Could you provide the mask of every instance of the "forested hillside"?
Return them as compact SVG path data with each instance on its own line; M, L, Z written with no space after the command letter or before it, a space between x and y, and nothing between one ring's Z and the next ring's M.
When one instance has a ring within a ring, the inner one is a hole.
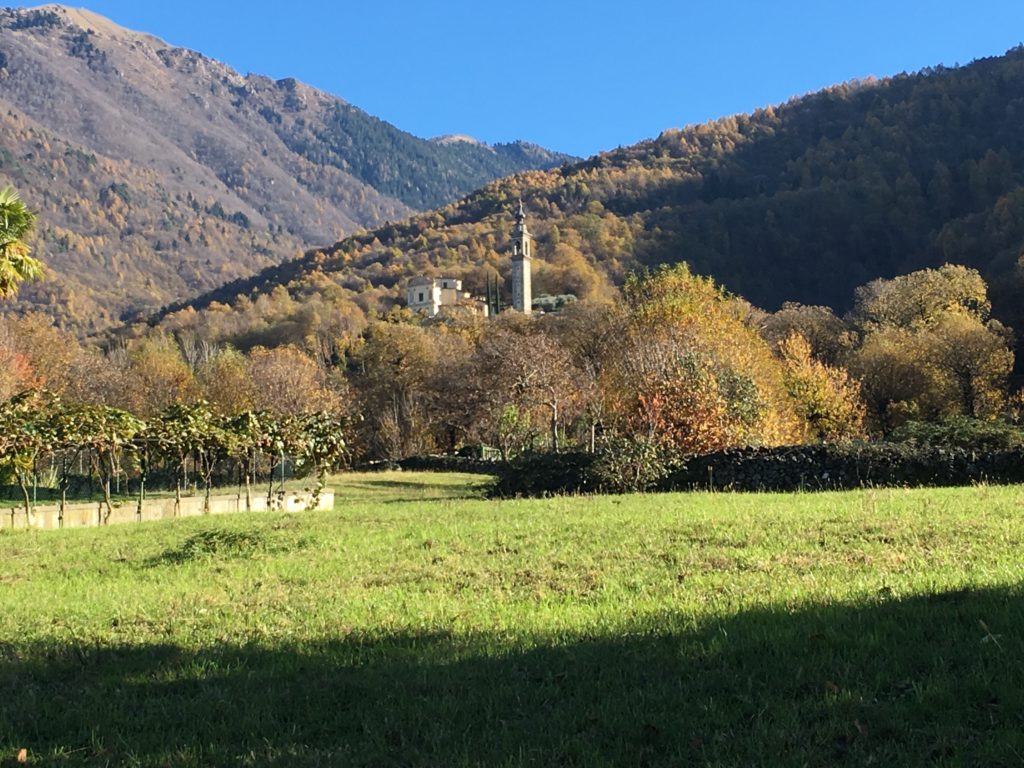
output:
M978 267L991 286L994 315L1020 328L1018 260L1024 241L1024 51L1018 48L1000 57L876 81L848 83L776 107L660 134L656 139L547 172L529 172L494 183L448 207L345 239L334 246L217 290L162 317L165 329L194 328L212 337L244 344L303 340L343 316L347 327L397 301L403 278L425 271L463 276L470 288L482 291L486 274L497 272L508 278L507 246L513 200L523 197L539 240L535 292L574 293L583 298L600 296L634 267L684 261L761 307L773 310L786 301L831 305L841 311L849 308L854 288L871 280L950 262Z
M125 313L154 310L170 301L184 299L358 230L444 204L496 178L524 169L553 167L571 158L523 143L491 146L469 141L433 141L414 137L342 100L291 79L275 81L256 75L243 75L199 53L176 48L152 36L126 30L91 12L53 5L34 9L0 9L0 180L14 185L41 217L35 246L50 267L50 281L23 293L22 306L42 304L63 323L88 329L106 326Z

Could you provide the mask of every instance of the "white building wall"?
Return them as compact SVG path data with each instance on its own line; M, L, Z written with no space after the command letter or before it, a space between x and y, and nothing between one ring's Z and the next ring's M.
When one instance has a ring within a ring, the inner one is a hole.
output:
M528 258L512 258L513 305L514 309L525 314L530 314L532 310L532 260Z

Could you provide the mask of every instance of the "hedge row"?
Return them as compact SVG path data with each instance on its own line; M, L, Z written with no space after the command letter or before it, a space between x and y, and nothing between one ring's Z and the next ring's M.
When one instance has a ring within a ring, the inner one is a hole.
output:
M495 475L507 464L501 461L458 456L441 456L431 456L411 457L397 461L397 466L401 469L411 471L455 472L463 473Z
M909 446L904 444L850 444L738 449L692 458L681 468L670 474L662 486L666 489L681 490L698 488L720 490L759 491L841 490L869 487L959 486L982 482L999 483L1024 483L1024 451L1018 450L981 453L968 450Z
M655 489L663 491L700 489L743 491L845 490L868 487L958 486L979 483L1024 483L1024 450L1019 449L984 453L962 449L925 448L902 444L846 444L734 449L692 458L672 471ZM597 492L602 490L593 470L596 458L591 454L531 455L509 464L492 464L490 470L499 476L492 492L496 496L538 496Z

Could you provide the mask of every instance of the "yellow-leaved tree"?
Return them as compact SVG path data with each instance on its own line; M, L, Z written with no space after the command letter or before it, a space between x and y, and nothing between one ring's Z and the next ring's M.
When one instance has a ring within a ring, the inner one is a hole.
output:
M777 445L803 441L807 428L787 387L785 368L766 343L744 320L749 306L727 294L710 279L695 275L683 264L630 278L626 283L623 328L604 383L610 411L623 435L653 443L679 454L698 454L741 445Z
M863 437L865 408L861 397L860 386L845 369L820 362L813 357L811 345L801 334L793 332L780 343L779 352L785 367L785 380L787 388L796 405L797 411L806 423L807 438L818 441L831 441Z
M958 415L992 419L1002 411L1013 362L1010 332L991 316L986 283L976 270L951 264L887 280L876 280L858 290L853 316L862 338L860 346L850 357L851 371L860 379L872 420L885 433L907 420L923 419L929 420Z

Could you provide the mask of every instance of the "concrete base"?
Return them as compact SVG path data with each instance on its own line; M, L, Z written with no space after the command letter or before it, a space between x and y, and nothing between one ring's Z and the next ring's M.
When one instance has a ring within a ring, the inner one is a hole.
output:
M201 516L205 514L203 497L182 497L178 503L172 498L156 498L144 500L140 511L138 501L116 501L109 516L103 502L73 503L66 504L62 516L59 505L36 506L28 516L23 507L0 509L0 529L30 529L49 530L144 522L175 518ZM270 511L295 512L332 509L334 505L334 490L325 488L315 500L312 493L277 493L271 500ZM255 493L247 510L244 494L211 496L208 514L215 515L251 511L255 512L268 511L267 495Z

